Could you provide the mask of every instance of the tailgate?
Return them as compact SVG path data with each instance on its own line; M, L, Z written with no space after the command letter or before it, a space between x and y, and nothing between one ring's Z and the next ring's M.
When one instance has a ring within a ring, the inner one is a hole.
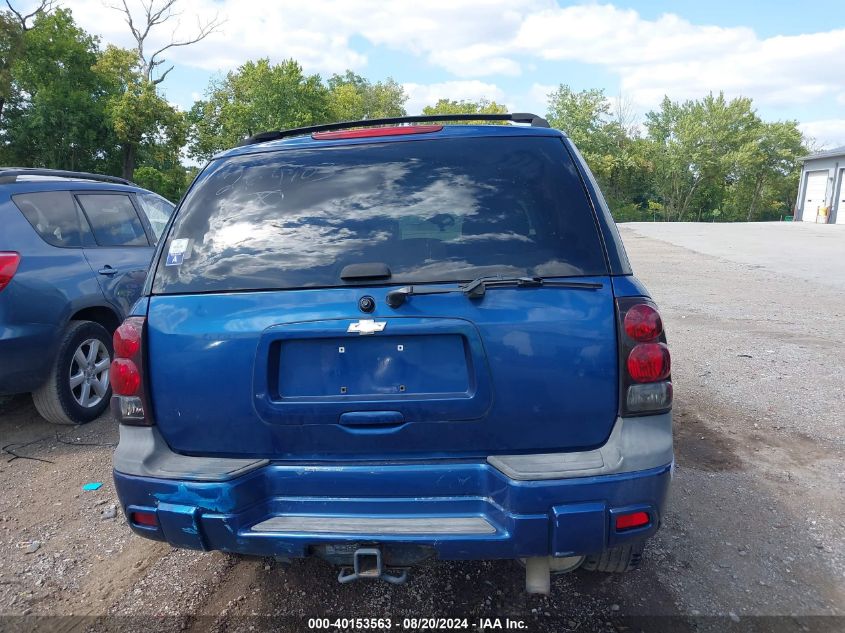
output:
M473 301L460 294L412 297L399 316L384 304L388 288L353 288L161 296L152 297L148 316L149 376L155 419L172 449L189 454L243 456L301 460L468 457L501 453L580 450L601 445L607 439L617 414L617 359L613 299L608 278L593 278L605 285L598 289L534 288L489 290L482 301ZM378 308L373 315L361 315L356 306L363 293L374 296ZM370 334L360 334L360 322L373 320L362 329L381 329Z

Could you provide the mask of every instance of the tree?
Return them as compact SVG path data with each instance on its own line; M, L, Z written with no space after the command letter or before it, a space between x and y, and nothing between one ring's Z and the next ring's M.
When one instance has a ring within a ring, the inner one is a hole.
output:
M146 49L147 39L154 28L165 23L178 15L174 10L177 0L162 0L159 4L158 0L140 0L141 10L141 17L135 15L125 0L121 0L121 5L114 5L110 7L122 13L132 35L136 42L136 49L141 66L141 71L145 80L155 85L160 84L173 69L173 65L156 77L153 76L156 69L167 61L161 56L167 51L173 48L187 46L200 42L219 29L223 23L218 15L205 23L198 20L196 34L183 40L174 39L150 53Z
M446 114L504 114L508 111L506 106L498 104L494 101L483 98L477 101L463 100L458 101L443 98L438 100L434 106L425 106L422 111L423 115ZM466 125L473 122L467 121Z
M638 137L630 103L620 96L614 109L602 90L593 89L576 92L569 85L561 84L549 97L547 117L551 125L565 132L582 154L601 186L609 205L619 219L642 219L642 213L646 210L650 192L650 177L652 165L648 157L647 144Z
M594 89L575 92L569 85L561 84L556 90L548 95L549 100L547 117L550 124L566 133L590 163L590 156L597 157L606 154L611 142L606 130L607 122L610 116L611 106L605 95L603 90Z
M750 221L757 219L777 219L782 215L788 214L797 192L799 168L799 157L808 153L796 120L795 121L761 122L754 138L742 146L737 153L739 177L731 197L732 206L735 210L734 216Z
M305 75L300 65L292 59L272 66L267 58L255 62L250 61L227 74L225 78L212 81L204 99L196 102L188 115L190 127L189 155L198 160L207 160L217 152L235 145L245 137L264 131L312 125L328 121L331 117L329 91L323 84L319 75Z
M344 75L335 74L328 81L329 116L331 121L345 121L405 116L404 105L408 98L403 87L391 78L375 84L348 69Z
M183 115L158 94L154 83L147 80L138 53L109 45L94 67L107 89L105 112L109 124L120 147L122 177L133 180L139 152L142 146L160 146L178 157L180 149L186 141L186 126Z
M22 52L11 68L11 88L4 116L3 137L3 160L8 163L71 169L103 169L110 159L107 149L110 133L104 121L103 102L104 87L92 67L97 63L99 41L76 25L69 10L58 9L51 13L42 12L36 15L31 26L23 33Z
M665 97L659 110L646 114L651 156L655 165L654 188L662 204L666 220L702 219L739 220L753 220L759 209L784 210L782 190L794 191L798 156L806 151L796 122L764 123L757 115L749 98L726 99L722 93L716 96L712 94L700 100L676 103Z
M30 13L24 13L14 8L10 1L6 0L7 10L0 11L0 117L2 117L4 106L11 97L12 87L12 65L19 59L23 52L25 34L32 26L30 22L40 16L50 13L54 7L52 0L42 0Z

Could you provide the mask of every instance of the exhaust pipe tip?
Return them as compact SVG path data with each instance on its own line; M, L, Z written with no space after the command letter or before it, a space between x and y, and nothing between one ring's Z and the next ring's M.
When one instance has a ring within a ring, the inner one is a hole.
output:
M550 592L550 578L551 574L550 569L549 557L530 557L525 560L526 578L526 592L530 594L535 594L548 595Z

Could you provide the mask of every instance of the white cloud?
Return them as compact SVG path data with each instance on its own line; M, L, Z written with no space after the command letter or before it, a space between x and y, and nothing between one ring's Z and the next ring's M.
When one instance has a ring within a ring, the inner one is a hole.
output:
M332 73L351 68L366 74L367 56L354 44L358 38L378 47L378 55L396 51L415 56L461 80L437 85L467 86L483 77L524 75L541 62L575 62L592 65L619 78L621 92L643 110L655 106L665 93L675 99L699 97L711 91L724 90L728 96L749 95L759 107L808 107L823 101L845 104L845 81L841 73L831 71L831 60L845 59L845 28L791 36L759 37L752 28L696 24L671 13L647 20L635 10L591 2L562 8L553 0L528 0L515 4L509 0L427 0L423 11L418 3L377 0L280 0L273 2L248 2L241 0L179 0L180 19L177 35L183 37L193 33L197 20L207 20L219 13L226 21L220 32L195 46L168 50L169 62L224 72L250 59L266 56L275 61L294 56L310 72ZM81 26L125 47L133 43L119 13L106 7L107 0L66 0ZM166 43L176 22L159 28L148 48ZM548 77L549 84L568 80L564 74ZM486 96L502 99L501 92Z
M838 119L829 119L809 121L800 124L799 127L803 133L812 138L822 147L827 149L840 146L845 146L845 118Z
M402 85L409 97L405 110L410 114L420 114L424 106L435 104L439 99L444 98L455 100L476 100L484 98L501 103L505 100L505 93L494 84L475 80L460 80L431 84L406 83Z
M636 11L620 9L611 5L590 5L551 9L526 17L512 43L514 51L548 60L574 61L602 66L620 77L621 91L641 106L654 106L666 94L675 99L697 97L723 89L730 96L745 95L767 105L808 104L818 99L831 97L842 90L844 80L830 70L830 59L845 58L845 29L794 36L778 36L762 39L750 28L697 25L669 13L654 20L643 19Z

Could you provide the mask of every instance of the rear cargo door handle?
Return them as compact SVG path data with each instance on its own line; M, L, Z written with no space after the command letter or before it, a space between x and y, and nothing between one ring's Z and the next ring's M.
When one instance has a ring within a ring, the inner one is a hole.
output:
M401 412L395 411L361 411L357 412L349 412L341 414L340 419L340 424L347 426L361 427L364 426L395 426L403 424L405 420L404 416Z
M99 274L104 275L110 276L115 274L119 271L118 270L108 265L107 265L97 271Z

